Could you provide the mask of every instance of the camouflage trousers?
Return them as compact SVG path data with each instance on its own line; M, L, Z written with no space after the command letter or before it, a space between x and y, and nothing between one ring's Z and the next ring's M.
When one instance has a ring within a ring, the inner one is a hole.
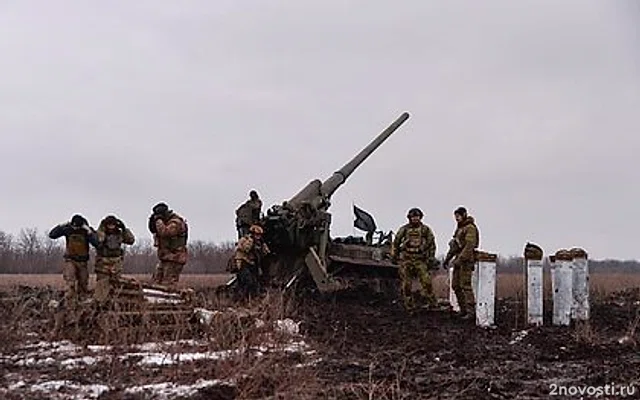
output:
M417 278L421 286L420 294L427 303L429 305L435 305L437 302L434 293L430 273L428 272L426 260L417 258L406 258L401 261L399 271L401 282L401 294L403 298L405 308L410 309L415 308L415 303L412 291L413 281Z
M472 277L475 266L475 262L460 262L458 263L454 262L453 265L452 288L453 289L462 314L471 313L475 311L475 299L472 287Z
M96 261L95 269L96 277L96 285L94 293L94 297L97 301L102 302L106 301L111 293L112 285L112 279L121 277L123 270L123 257L105 257Z
M241 267L236 274L238 285L237 297L245 299L258 295L260 288L260 281L258 266L243 262Z
M160 260L156 266L155 272L153 276L153 283L166 286L170 288L175 288L179 280L180 275L184 267L184 264L168 261Z
M88 294L88 283L89 277L87 261L65 260L63 266L63 278L65 285L65 301L69 306L74 307L77 302L86 298Z

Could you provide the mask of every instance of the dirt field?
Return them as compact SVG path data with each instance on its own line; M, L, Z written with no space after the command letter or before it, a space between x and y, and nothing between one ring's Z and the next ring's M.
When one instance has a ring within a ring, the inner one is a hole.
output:
M398 305L371 301L369 296L343 296L331 303L309 302L306 307L307 334L316 343L322 343L329 359L318 366L321 378L333 385L332 392L343 398L435 398L478 399L549 398L554 385L574 386L635 385L640 395L640 355L635 343L640 337L634 327L640 317L640 292L612 297L609 301L594 305L591 322L582 326L525 328L522 315L515 314L523 305L504 300L498 303L497 328L486 330L458 320L448 313L424 311L408 317ZM551 318L547 311L545 318L548 324Z
M521 289L521 276L504 275L499 281L496 327L492 329L477 328L472 322L459 320L448 311L419 311L410 315L394 300L365 291L350 292L326 296L291 297L273 294L240 308L207 288L202 277L191 277L205 286L199 292L203 307L231 314L211 325L209 333L193 333L192 343L158 349L158 341L132 350L107 350L46 341L47 326L42 313L33 313L30 320L15 320L16 308L3 320L0 392L4 387L4 398L57 398L66 399L83 392L83 398L117 399L204 398L333 399L515 399L580 398L580 390L588 399L601 392L603 399L639 398L640 392L640 331L640 285L636 277L592 276L592 314L590 322L564 327L550 327L550 302L545 303L545 327L525 326L521 296L507 296ZM263 327L280 324L285 318L297 328L295 333L283 336ZM226 359L220 355L241 347L253 350L252 357ZM31 308L40 310L53 293L49 288L38 294L39 301L32 303ZM236 310L254 310L238 335L238 314ZM280 351L269 352L266 343L280 337ZM637 287L613 293L611 289L623 286ZM439 290L444 291L443 277L439 277ZM163 357L178 361L158 362ZM572 396L552 396L569 392Z

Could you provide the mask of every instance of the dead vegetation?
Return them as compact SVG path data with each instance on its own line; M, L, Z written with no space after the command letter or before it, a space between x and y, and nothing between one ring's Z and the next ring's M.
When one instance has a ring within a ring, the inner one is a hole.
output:
M47 303L60 297L61 293L48 289L20 288L3 293L0 330L3 340L0 348L2 352L1 363L4 375L0 391L5 398L38 398L44 386L64 382L62 389L53 391L49 396L74 394L91 397L90 389L100 391L100 399L149 398L173 387L175 393L190 396L215 396L207 398L267 398L271 396L302 398L319 389L313 370L305 365L314 360L315 354L299 333L295 321L286 318L290 304L282 293L271 293L240 308L231 306L227 299L215 296L213 291L200 291L196 304L200 313L196 316L206 321L193 321L169 335L149 327L144 337L121 335L122 327L107 327L113 334L106 339L90 328L82 333L86 336L73 341L48 341L53 321Z
M590 275L591 296L594 298L603 299L611 292L640 287L640 273L615 273L597 272ZM49 286L60 290L63 286L63 282L61 274L0 274L0 288L8 289L17 286L40 287ZM524 295L524 279L522 274L506 273L499 273L497 281L497 297L520 298ZM203 274L194 274L186 273L181 276L180 287L203 288L210 288L218 286L230 279L231 275L225 273ZM433 282L436 295L444 298L448 297L448 288L447 275L441 270L434 275ZM545 297L551 297L551 286L549 273L545 270ZM150 281L150 274L125 274L125 276L143 281ZM90 286L95 285L94 276L90 276Z
M411 399L415 398L474 399L548 398L551 382L572 385L639 384L640 357L637 345L640 336L640 289L617 290L634 282L629 279L616 282L608 278L593 276L592 282L609 282L609 289L593 293L592 318L587 322L566 327L550 327L550 301L545 301L545 327L528 327L524 322L523 277L511 274L499 275L496 329L482 329L461 321L446 312L421 311L409 316L395 300L364 291L298 298L275 291L243 304L235 304L211 288L201 287L196 294L197 318L168 334L148 329L144 337L121 335L116 327L110 327L111 337L99 341L94 331L87 332L85 339L74 342L48 340L53 320L47 303L60 298L61 292L51 287L5 287L0 301L0 366L2 370L0 393L6 399L67 398L134 399L172 398L261 399ZM440 296L446 296L444 275L436 278Z

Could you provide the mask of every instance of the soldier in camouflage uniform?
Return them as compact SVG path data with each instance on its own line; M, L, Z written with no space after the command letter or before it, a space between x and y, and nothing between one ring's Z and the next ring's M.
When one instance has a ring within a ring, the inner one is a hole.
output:
M97 230L98 244L96 251L95 274L96 272L96 288L94 294L94 298L101 302L107 300L112 286L112 280L117 279L122 275L124 252L123 245L133 245L135 241L133 233L126 227L122 221L113 215L109 215L102 220Z
M88 281L89 277L88 268L88 262L90 258L89 249L90 245L97 247L97 239L95 230L89 226L88 221L82 216L77 214L72 217L70 222L62 223L56 226L50 231L49 236L52 239L57 239L64 236L66 240L66 246L64 256L63 273L63 277L65 284L65 302L70 308L74 308L78 302L87 298L88 292Z
M262 269L262 259L271 252L268 247L263 241L263 228L257 225L252 225L249 230L249 234L241 237L236 247L230 272L236 273L240 295L244 298L256 295L260 288L260 275L265 272Z
M472 276L475 266L475 251L479 246L479 231L476 225L473 217L468 215L466 208L460 207L454 211L454 215L457 225L453 238L450 243L450 247L443 264L445 269L453 257L453 268L452 287L456 295L457 300L460 307L460 315L465 319L473 318L475 311L475 299L472 287Z
M400 264L399 273L402 284L401 291L406 309L410 310L415 307L412 292L412 285L415 278L419 279L421 286L421 294L429 307L435 307L437 302L434 294L429 270L438 263L435 259L436 246L434 234L430 228L421 222L423 214L419 208L413 208L408 213L409 223L400 227L392 244L391 255L395 261L399 258Z
M238 233L238 239L240 239L249 233L249 229L251 226L260 222L262 205L262 202L258 194L255 190L251 190L249 194L250 198L236 210L236 225Z
M158 203L153 207L152 214L149 219L149 229L154 237L154 246L157 247L157 255L159 260L153 278L153 282L174 289L176 288L181 273L188 260L187 242L188 238L188 226L186 220L173 211L164 203Z

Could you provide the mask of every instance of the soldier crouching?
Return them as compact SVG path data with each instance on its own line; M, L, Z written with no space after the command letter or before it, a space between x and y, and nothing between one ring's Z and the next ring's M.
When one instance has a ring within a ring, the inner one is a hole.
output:
M235 273L237 278L239 295L243 298L247 298L258 295L260 288L260 275L263 273L262 268L262 261L265 256L270 253L268 246L263 241L263 230L259 225L254 225L250 227L248 234L240 238L236 247L230 272Z
M123 270L124 252L123 245L133 245L135 241L134 235L124 224L121 220L112 215L109 215L101 221L97 231L98 243L96 250L96 261L95 265L96 281L96 288L94 294L94 298L101 303L107 300L112 288L113 281L121 277Z

